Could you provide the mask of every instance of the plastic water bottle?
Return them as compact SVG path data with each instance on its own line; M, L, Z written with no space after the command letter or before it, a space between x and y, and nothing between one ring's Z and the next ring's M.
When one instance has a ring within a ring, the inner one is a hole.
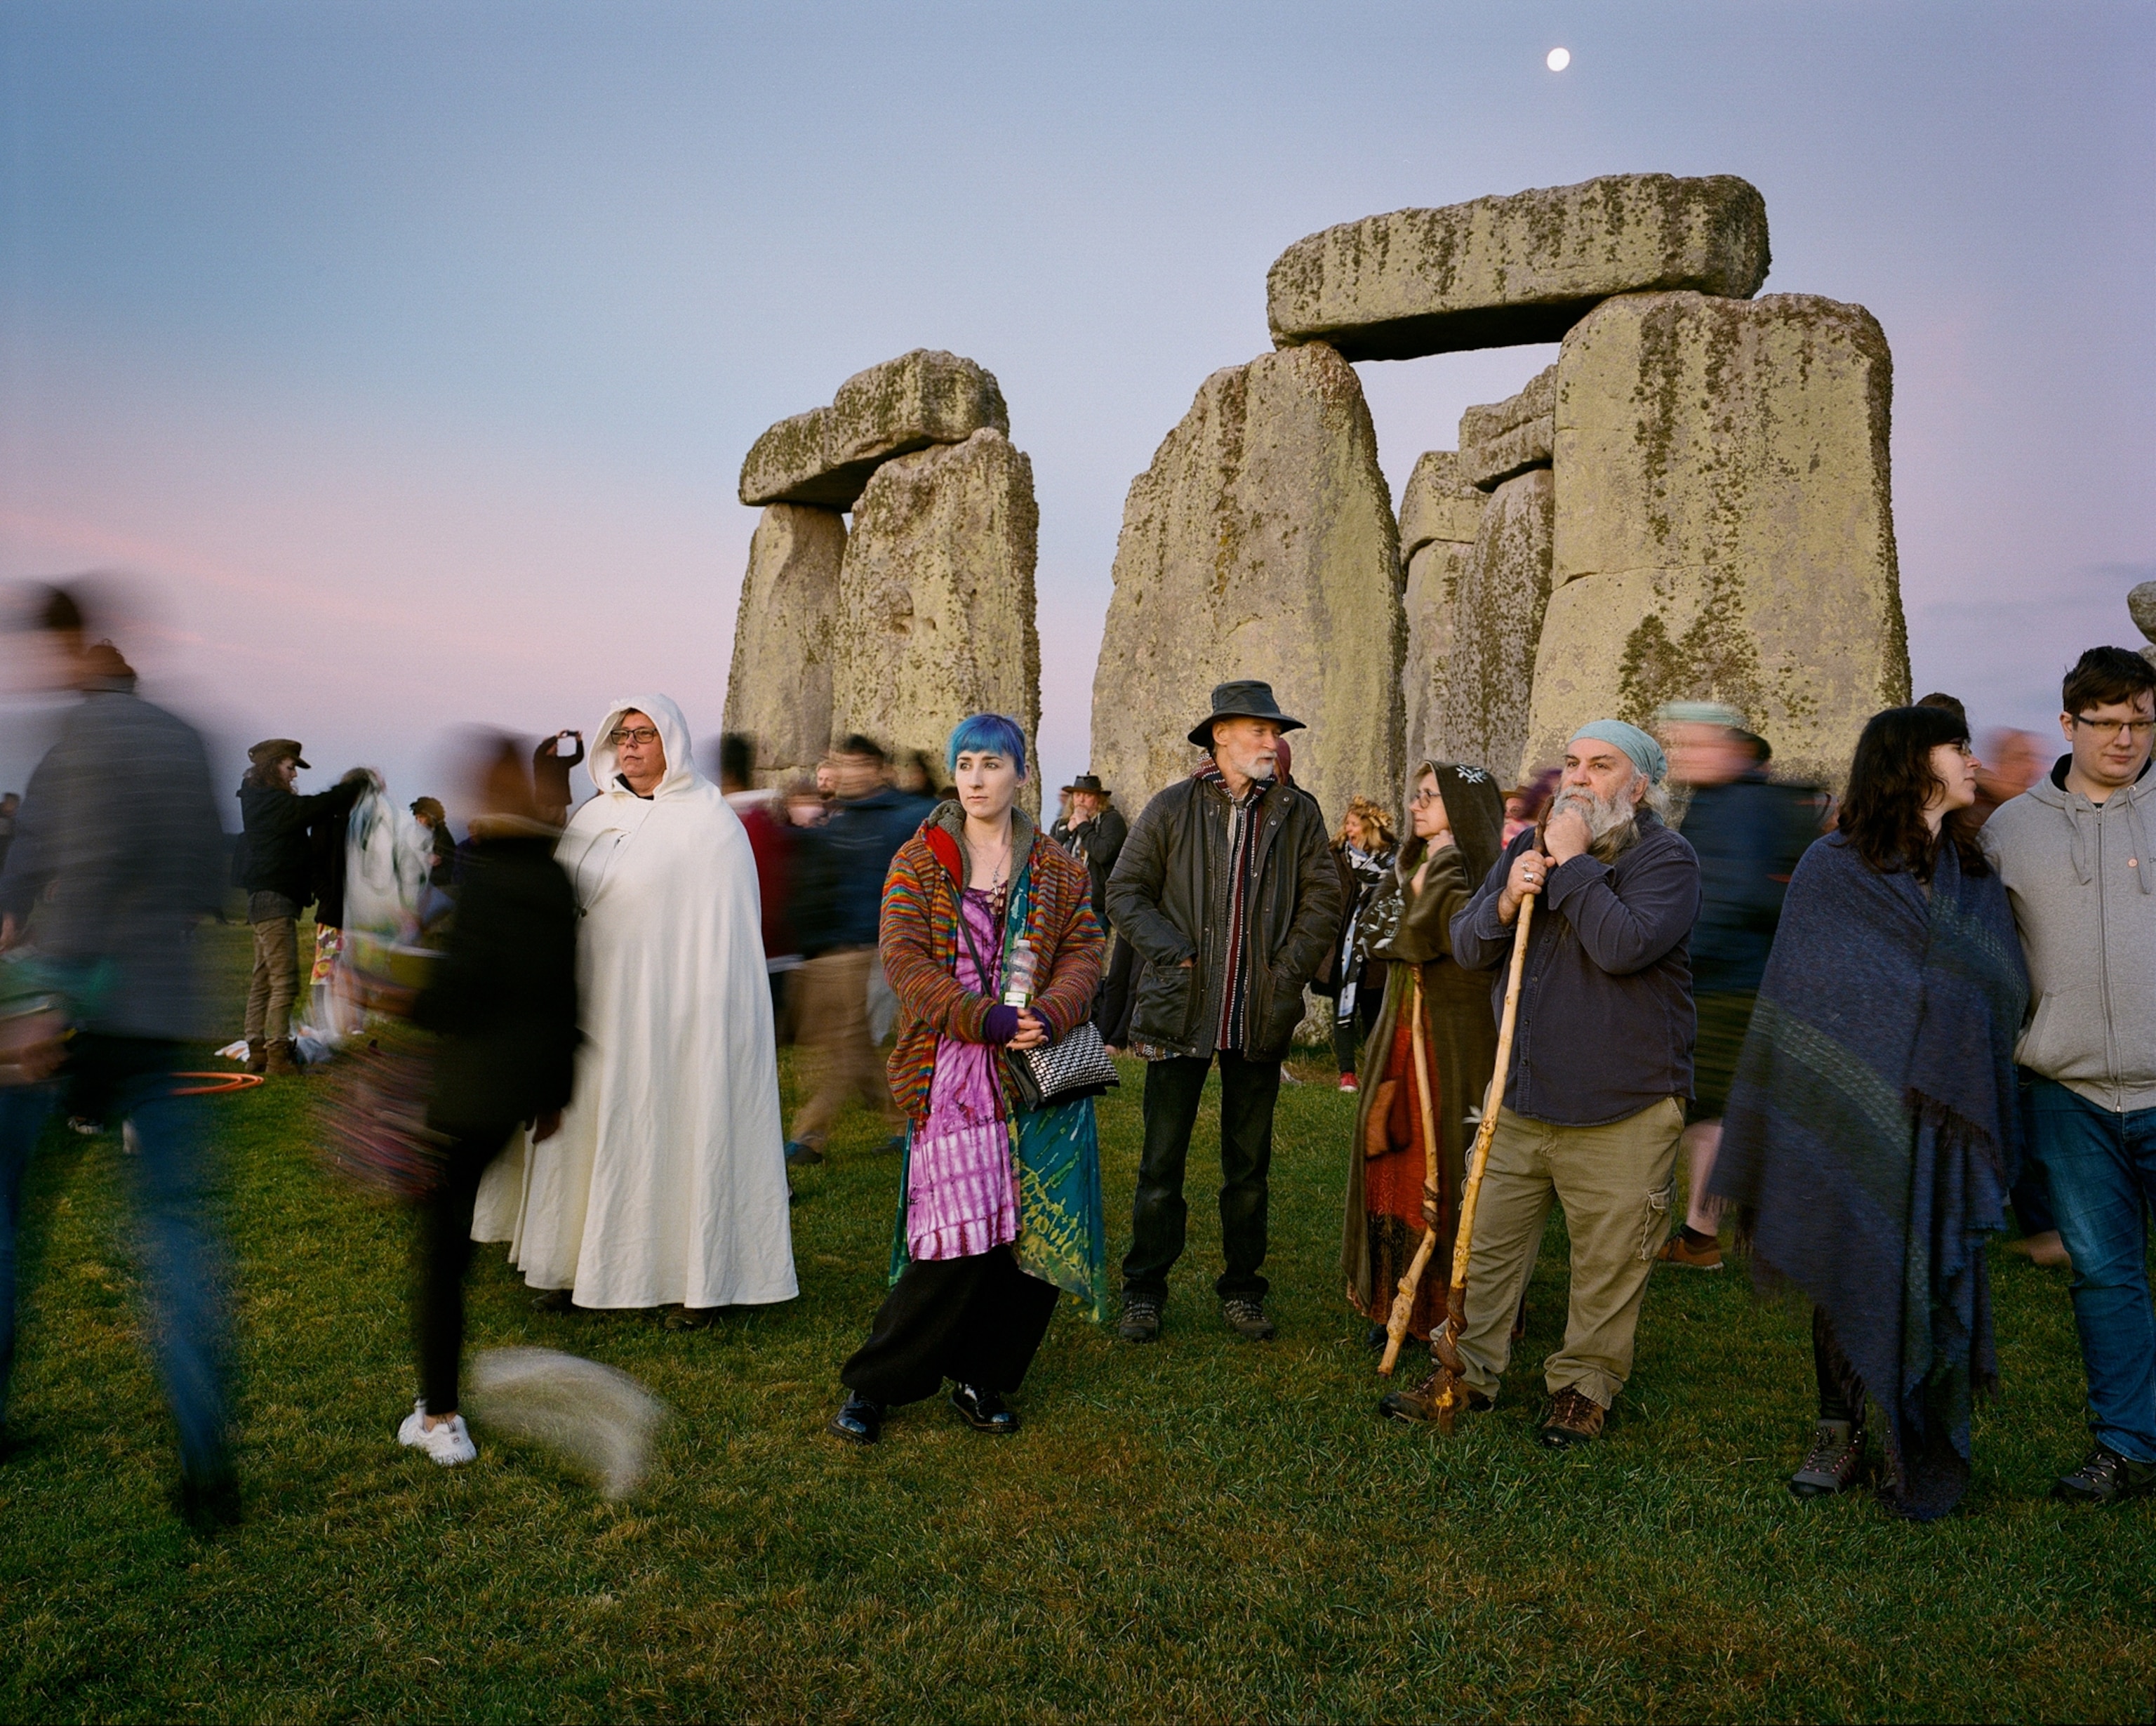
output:
M1029 1005L1034 993L1037 956L1029 942L1022 937L1014 943L1010 953L1003 997L1004 1004L1022 1009Z

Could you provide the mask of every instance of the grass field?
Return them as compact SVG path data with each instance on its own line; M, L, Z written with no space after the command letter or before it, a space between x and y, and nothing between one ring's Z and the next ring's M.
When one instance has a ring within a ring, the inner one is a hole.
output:
M1273 1182L1274 1344L1244 1345L1222 1330L1209 1291L1219 1250L1204 1176L1194 1180L1194 1238L1157 1347L1119 1346L1065 1302L1020 1400L1029 1424L1007 1442L967 1432L939 1400L901 1413L867 1452L826 1439L838 1370L880 1297L896 1173L868 1117L851 1116L793 1215L802 1297L694 1333L668 1333L653 1315L538 1315L496 1248L482 1249L473 1281L473 1344L536 1343L585 1353L636 1374L675 1410L644 1494L613 1506L537 1454L488 1444L475 1466L445 1472L392 1441L413 1392L405 1335L403 1220L326 1184L313 1168L303 1081L218 1102L243 1316L243 1527L201 1544L166 1509L170 1441L137 1330L116 1141L49 1138L32 1176L25 1326L13 1403L26 1451L0 1468L0 1718L603 1719L650 1716L916 1719L1643 1718L2148 1719L2156 1667L2156 1508L2076 1513L2046 1500L2050 1476L2082 1454L2081 1378L2063 1280L2008 1256L1996 1261L2005 1400L1978 1417L1975 1487L1961 1513L1927 1528L1894 1521L1866 1496L1805 1507L1783 1489L1810 1422L1809 1333L1798 1314L1753 1299L1742 1277L1658 1272L1647 1296L1636 1372L1602 1445L1567 1456L1534 1446L1540 1361L1563 1327L1563 1239L1553 1228L1505 1400L1448 1441L1373 1418L1380 1383L1337 1289L1340 1166L1351 1102L1317 1083L1283 1092ZM1125 1246L1141 1089L1136 1066L1102 1111L1113 1254ZM228 988L246 963L244 929L213 931Z

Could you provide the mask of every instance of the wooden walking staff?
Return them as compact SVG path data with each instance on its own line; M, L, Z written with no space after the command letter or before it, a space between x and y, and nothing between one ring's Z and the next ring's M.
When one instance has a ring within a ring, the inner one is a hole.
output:
M1447 1379L1437 1402L1440 1430L1450 1431L1460 1395L1456 1375L1463 1369L1450 1334L1463 1313L1475 1210L1507 1081L1535 896L1528 895L1520 902L1493 1070L1460 1197L1447 1318L1432 1339L1433 1351L1446 1370ZM1389 1376L1397 1360L1421 1279L1437 1242L1438 1226L1428 1225L1414 1256L1400 1281L1387 1325L1388 1342L1378 1370ZM1430 1148L1426 1168L1426 1191L1435 1184L1437 1148L1430 1129L1430 1104L1422 1062L1420 1016L1413 1025L1419 1078L1421 1081L1425 1139ZM1419 987L1414 1000L1419 1009Z

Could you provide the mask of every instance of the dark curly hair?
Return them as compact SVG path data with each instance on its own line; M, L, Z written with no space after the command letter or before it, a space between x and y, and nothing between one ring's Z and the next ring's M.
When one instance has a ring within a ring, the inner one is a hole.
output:
M1939 845L1922 818L1926 802L1944 789L1930 765L1931 751L1942 744L1968 744L1970 737L1965 720L1950 709L1922 705L1887 709L1873 716L1859 737L1837 823L1839 830L1869 866L1883 874L1908 871L1920 881L1930 881ZM1974 834L1948 822L1941 827L1944 842L1953 844L1964 873L1979 876L1989 871Z

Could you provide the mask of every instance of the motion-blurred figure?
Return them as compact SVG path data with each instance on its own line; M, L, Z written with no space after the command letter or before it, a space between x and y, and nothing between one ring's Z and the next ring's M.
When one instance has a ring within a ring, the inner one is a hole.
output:
M747 832L757 866L763 944L775 1021L781 1042L787 1038L786 979L803 963L789 916L796 838L779 793L754 789L755 742L744 733L726 733L720 739L717 765L720 789Z
M234 866L234 883L246 891L254 952L244 1026L249 1072L290 1076L299 1071L292 1055L290 1015L298 992L297 922L315 896L309 830L321 823L336 824L347 815L366 785L348 777L328 791L302 798L294 790L297 771L308 768L297 740L273 737L253 746L239 791L244 830Z
M445 1139L440 1182L420 1210L415 1243L413 1315L421 1394L398 1438L446 1467L470 1461L477 1454L460 1413L459 1379L464 1331L463 1281L470 1257L475 1202L484 1173L526 1121L536 1146L553 1138L571 1093L578 1042L578 907L567 877L552 855L558 830L539 819L523 745L505 736L477 741L468 768L472 845L466 879L443 953L411 1016L440 1037L427 1122Z
M443 804L431 796L423 796L409 804L409 810L416 823L426 832L430 859L428 879L431 886L446 891L454 883L456 845Z
M1693 1092L1682 1140L1691 1183L1686 1220L1660 1249L1660 1261L1685 1268L1719 1271L1723 1261L1718 1235L1720 1208L1707 1194L1720 1136L1722 1117L1776 931L1789 879L1805 850L1819 837L1823 799L1813 788L1776 783L1766 775L1769 745L1747 729L1743 716L1718 703L1671 703L1657 713L1672 782L1691 792L1681 831L1697 856L1702 903L1689 942L1697 1021Z
M883 1148L894 1152L902 1146L901 1117L891 1097L882 1061L870 1035L868 1007L870 974L879 965L877 945L883 887L892 857L923 819L921 803L885 783L885 752L872 740L855 734L839 744L829 760L836 799L827 822L809 832L801 854L793 925L805 958L793 984L798 1035L805 1056L811 1094L798 1110L786 1150L789 1163L820 1163L831 1126L848 1101L857 1095L879 1112L892 1133Z
M1563 778L1562 768L1546 765L1535 770L1526 782L1505 795L1506 817L1502 830L1504 843L1508 845L1521 833L1536 826Z
M185 1039L200 1035L193 925L220 907L223 842L203 743L184 722L134 695L135 676L110 642L95 639L82 604L62 588L41 593L27 622L48 647L59 683L83 695L31 780L0 889L0 946L29 945L50 971L74 1032L63 1076L101 1097L106 1119L131 1124L136 1154L126 1159L151 1312L146 1327L179 1436L182 1513L199 1529L237 1520L240 1511L228 1428L228 1306L222 1284L223 1249L209 1206L210 1164L198 1115L202 1105L173 1085ZM21 1176L54 1092L36 1081L59 1052L50 1037L32 1036L30 1058L9 1061L15 1078L0 1116L0 1415L13 1349L13 1248Z
M1977 770L1977 799L1971 810L1979 828L1999 806L2033 788L2042 777L2050 759L2043 738L2033 732L1999 727L1985 733Z
M558 1138L531 1151L513 1256L531 1285L590 1308L684 1307L692 1325L712 1307L784 1302L798 1293L791 1248L776 1059L753 855L739 819L695 764L686 723L672 700L656 694L619 701L598 729L590 764L598 794L578 808L558 848L578 902L583 1049Z

